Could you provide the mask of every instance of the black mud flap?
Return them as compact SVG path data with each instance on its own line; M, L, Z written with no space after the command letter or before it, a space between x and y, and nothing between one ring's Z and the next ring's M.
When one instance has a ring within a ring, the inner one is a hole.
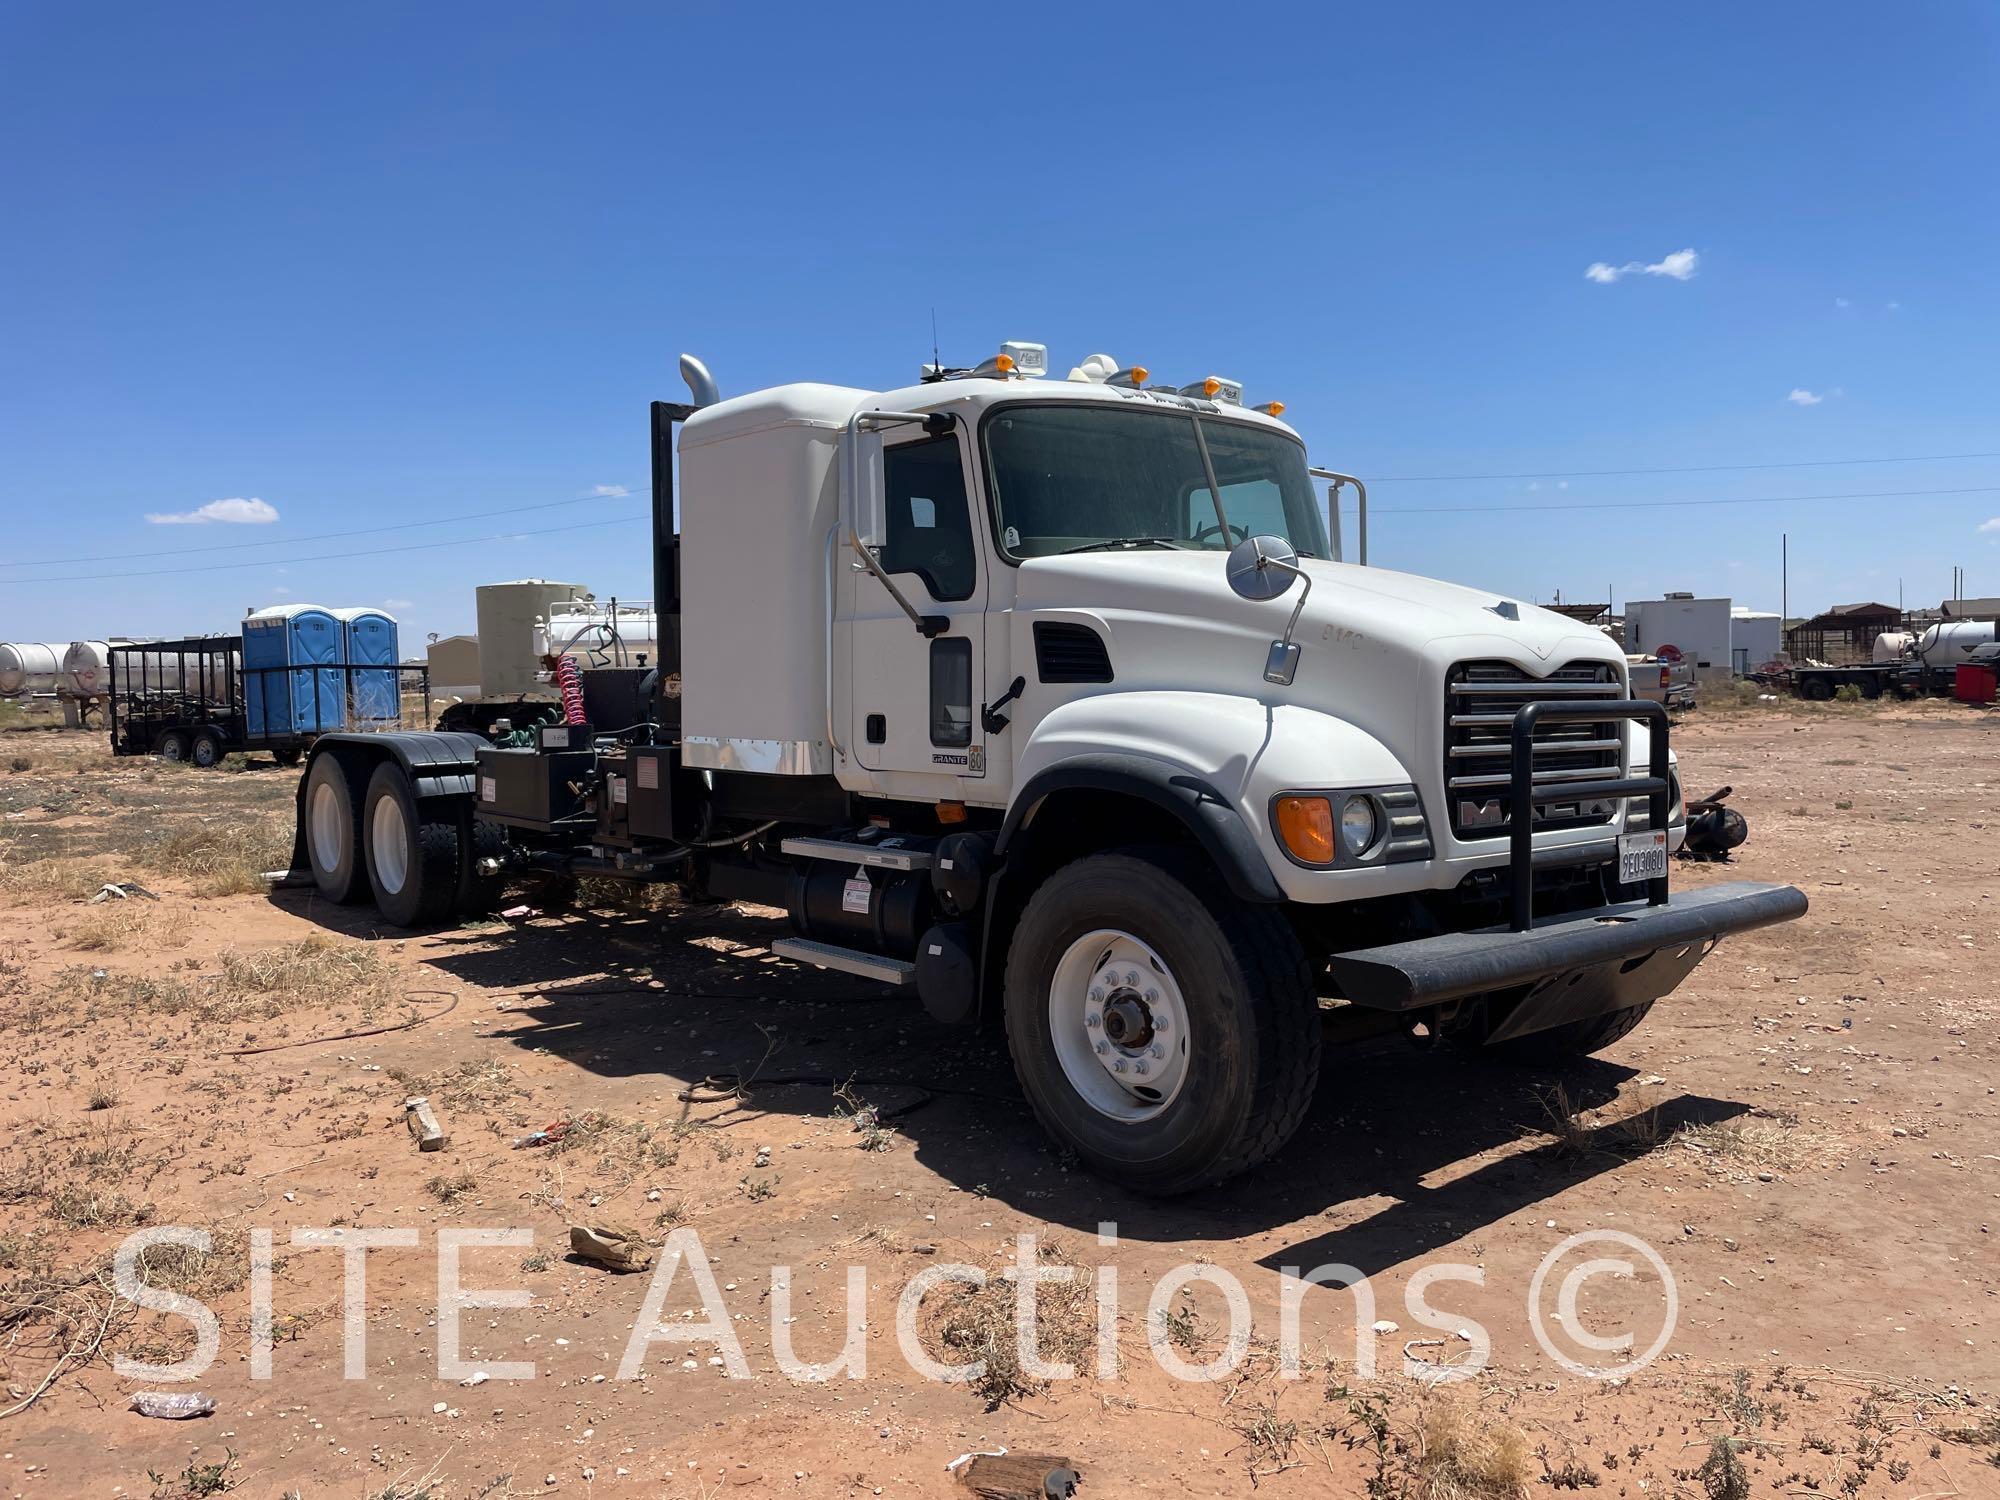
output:
M1342 953L1331 958L1331 972L1342 996L1358 1006L1396 1011L1418 1010L1478 996L1517 1001L1500 1016L1487 1040L1496 1041L1654 1000L1674 989L1722 936L1795 919L1807 910L1807 898L1796 887L1734 882L1676 894L1661 906L1635 902L1542 919L1525 932L1496 928L1449 934Z

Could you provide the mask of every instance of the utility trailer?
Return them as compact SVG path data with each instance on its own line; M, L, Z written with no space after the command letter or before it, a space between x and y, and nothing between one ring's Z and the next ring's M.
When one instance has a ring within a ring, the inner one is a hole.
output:
M1792 665L1785 672L1786 685L1799 697L1815 701L1831 700L1842 686L1854 686L1865 699L1878 699L1887 693L1899 698L1917 697L1926 689L1921 663L1905 660L1836 666L1816 665Z
M556 670L564 702L472 731L319 736L300 782L294 870L333 902L371 902L390 925L421 926L487 907L512 872L676 882L709 899L755 901L789 913L773 955L906 989L940 1022L1001 1026L1029 1107L1054 1138L1111 1181L1148 1193L1184 1192L1258 1165L1285 1144L1311 1100L1325 1040L1393 1032L1547 1065L1601 1049L1630 1031L1725 935L1798 917L1807 904L1796 888L1742 882L1672 893L1667 860L1686 823L1664 707L1635 699L1624 657L1600 632L1514 599L1339 560L1297 433L1220 376L1171 387L1100 355L1051 380L1042 346L1015 343L974 369L926 368L918 384L888 393L801 383L722 400L700 362L682 357L693 401L652 405L653 556L659 655L650 669Z
M419 674L428 701L426 666L243 667L241 636L211 636L110 646L107 656L109 689L105 714L114 755L151 755L204 768L214 767L230 752L266 751L282 766L296 765L320 734L356 724L357 674ZM264 691L272 701L299 698L298 712L286 714L282 731L252 732L246 710L246 683Z

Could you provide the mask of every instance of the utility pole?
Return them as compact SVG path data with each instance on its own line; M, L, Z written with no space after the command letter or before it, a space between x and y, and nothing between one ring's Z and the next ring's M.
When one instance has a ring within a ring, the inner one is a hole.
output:
M1781 633L1786 627L1785 622L1789 620L1788 599L1788 534L1781 532Z

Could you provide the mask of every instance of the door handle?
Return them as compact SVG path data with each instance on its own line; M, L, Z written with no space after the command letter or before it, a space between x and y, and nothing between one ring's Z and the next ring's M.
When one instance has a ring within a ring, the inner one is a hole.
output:
M1024 676L1017 676L1004 694L989 705L982 708L981 713L982 727L988 735L996 735L1004 731L1010 723L1010 718L999 711L1009 703L1022 695L1026 685Z

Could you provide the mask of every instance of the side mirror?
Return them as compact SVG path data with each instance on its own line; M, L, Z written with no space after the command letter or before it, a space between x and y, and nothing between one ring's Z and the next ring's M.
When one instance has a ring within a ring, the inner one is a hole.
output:
M1295 551L1287 540L1270 534L1249 537L1233 549L1227 558L1226 575L1231 590L1245 600L1260 602L1280 598L1291 588L1296 577L1301 576Z
M1260 602L1278 599L1290 589L1295 579L1303 580L1305 587L1293 610L1282 638L1271 641L1262 675L1265 682L1285 687L1293 683L1302 649L1291 639L1311 589L1311 578L1299 565L1296 552L1286 539L1270 535L1251 536L1230 552L1225 571L1231 590L1245 600Z
M880 547L886 541L886 506L883 463L884 441L881 431L863 429L852 437L856 450L850 472L854 478L854 492L849 499L854 530L865 546Z

